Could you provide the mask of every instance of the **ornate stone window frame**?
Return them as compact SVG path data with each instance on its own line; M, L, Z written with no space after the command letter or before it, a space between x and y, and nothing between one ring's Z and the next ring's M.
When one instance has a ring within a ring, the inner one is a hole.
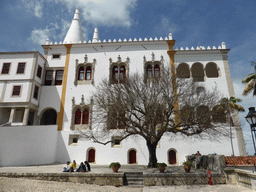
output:
M163 69L163 64L164 60L162 54L160 60L155 60L155 56L153 52L152 51L151 57L151 61L147 61L145 55L143 58L144 71L144 75L145 79L148 79L147 74L147 67L150 65L153 67L151 68L154 69L155 65L159 65L160 69L160 76L161 78L161 74ZM152 71L152 77L150 78L154 78L154 70L153 70Z
M78 104L75 104L75 99L73 96L72 101L72 105L71 122L70 129L73 131L83 131L91 129L92 115L92 105L93 101L92 98L89 104L85 104L84 99L84 95L82 95L81 100L82 101ZM82 113L86 108L89 112L89 120L88 124L82 124L77 125L74 123L75 119L75 114L78 109L80 109Z
M93 59L93 62L88 62L88 59L87 54L85 54L84 61L83 63L79 63L79 61L80 60L76 59L76 64L75 71L76 69L75 76L74 84L75 86L80 85L87 85L94 84L94 74L96 62L96 59ZM80 67L84 67L84 78L86 74L86 68L89 66L91 66L91 79L89 80L85 80L85 78L82 80L78 80L79 73L79 69Z
M111 84L115 84L116 82L112 79L112 75L113 69L116 65L118 68L118 77L119 75L121 66L124 66L125 68L125 74L127 79L129 76L129 64L130 60L128 56L126 59L126 61L122 62L122 60L120 56L121 55L118 55L117 60L118 61L114 62L113 63L112 58L109 58L109 81ZM118 78L118 82L116 83L121 83L119 79Z

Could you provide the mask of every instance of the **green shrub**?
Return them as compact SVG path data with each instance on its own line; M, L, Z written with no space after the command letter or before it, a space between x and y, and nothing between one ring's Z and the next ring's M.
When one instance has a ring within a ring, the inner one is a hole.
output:
M165 163L157 163L157 168L161 167L165 167L163 168L167 167L167 164Z
M112 162L109 166L109 168L112 168L114 166L118 166L119 169L121 166L122 165L118 162Z

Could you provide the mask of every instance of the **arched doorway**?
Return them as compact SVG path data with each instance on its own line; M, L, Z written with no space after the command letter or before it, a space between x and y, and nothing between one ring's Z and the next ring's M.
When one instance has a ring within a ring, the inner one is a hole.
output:
M54 125L56 124L57 116L57 112L53 109L47 109L42 115L40 122L40 125Z
M88 162L93 163L95 162L95 149L89 149L88 154Z
M169 159L168 160L169 164L176 164L177 163L176 158L176 151L172 150L170 150L168 154Z
M136 158L136 151L133 149L129 151L129 164L136 164L137 163Z

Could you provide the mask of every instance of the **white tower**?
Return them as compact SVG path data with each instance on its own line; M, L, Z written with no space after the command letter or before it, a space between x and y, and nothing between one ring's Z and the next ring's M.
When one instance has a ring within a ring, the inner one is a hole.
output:
M73 20L72 21L70 28L64 40L64 44L68 44L75 43L83 42L84 41L83 36L82 30L81 27L80 13L79 9L76 9Z

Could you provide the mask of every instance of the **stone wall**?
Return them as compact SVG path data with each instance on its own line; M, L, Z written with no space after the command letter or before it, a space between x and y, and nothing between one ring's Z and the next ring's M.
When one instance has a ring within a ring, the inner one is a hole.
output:
M207 173L178 173L170 174L167 173L163 174L144 174L143 177L144 182L144 186L154 186L173 185L199 185L208 184L208 178L206 174ZM226 180L225 175L224 175L220 173L212 173L212 180L213 184L225 184L226 182Z
M105 174L95 173L77 173L73 172L75 173L0 173L0 177L10 177L17 178L21 177L31 179L41 180L52 181L67 182L80 183L93 184L100 185L123 186L123 182L124 174L122 173Z
M209 169L213 171L222 172L225 167L226 167L225 156L223 155L205 155L201 156L191 155L186 157L187 160L192 162L196 170L197 169L205 169L205 170Z

